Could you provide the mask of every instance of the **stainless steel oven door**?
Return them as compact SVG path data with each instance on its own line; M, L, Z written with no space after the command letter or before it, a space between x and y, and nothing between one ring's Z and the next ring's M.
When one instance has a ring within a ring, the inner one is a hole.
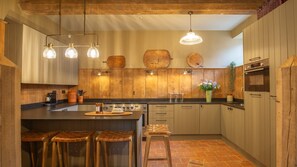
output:
M245 70L245 91L253 91L264 92L268 92L270 91L269 76L269 68L267 65L266 67L262 67L253 69Z

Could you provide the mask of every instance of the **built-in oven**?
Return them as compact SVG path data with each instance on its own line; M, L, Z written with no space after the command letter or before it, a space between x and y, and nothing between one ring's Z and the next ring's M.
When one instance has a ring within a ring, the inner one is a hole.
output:
M270 91L269 74L269 59L264 59L262 60L256 61L252 63L246 64L244 66L244 77L245 91L253 91L264 92L268 92Z

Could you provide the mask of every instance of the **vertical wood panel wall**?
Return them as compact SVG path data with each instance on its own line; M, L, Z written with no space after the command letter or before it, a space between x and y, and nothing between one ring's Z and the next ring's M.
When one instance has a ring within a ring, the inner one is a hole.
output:
M225 98L227 93L232 93L234 97L239 99L243 99L243 75L242 66L236 67L235 91L231 92L228 91L229 85L229 70L224 68L212 69L193 69L192 74L183 74L184 69L177 68L163 69L158 69L154 75L145 72L145 69L131 69L129 68L121 70L112 70L99 76L97 74L100 69L80 69L79 76L79 84L76 88L86 90L85 98L159 98L169 98L169 93L184 93L184 98L204 98L205 94L203 90L199 90L198 86L202 79L217 81L221 86L220 90L215 90L213 96L215 98Z

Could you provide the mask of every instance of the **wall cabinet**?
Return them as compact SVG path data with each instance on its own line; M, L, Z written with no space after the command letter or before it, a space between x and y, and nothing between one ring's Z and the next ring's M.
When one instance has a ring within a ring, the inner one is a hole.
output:
M200 115L200 122L199 120L200 126L200 134L221 134L221 111L220 105L202 104L204 105L199 105Z
M167 124L171 132L174 132L174 106L169 104L156 104L152 105L149 105L149 124Z
M175 104L174 107L174 134L198 134L199 132L199 105L197 104Z
M7 40L5 44L7 45L5 49L6 55L10 55L9 58L22 69L21 72L21 83L40 84L46 84L69 85L78 85L78 59L69 59L64 56L64 52L67 48L54 48L57 55L56 59L51 59L53 60L43 58L43 51L45 43L45 35L25 25L9 21L8 27L6 33ZM53 43L55 45L65 45L58 41L53 39L49 38L49 42Z
M245 139L244 129L245 131L244 124L244 120L245 122L244 115L244 111L246 110L243 110L231 107L224 105L222 105L221 108L221 125L222 135L232 142L238 146L243 149L245 148L244 137Z
M244 96L245 98L245 149L248 153L261 162L266 166L270 166L270 121L269 98L269 92L245 92Z

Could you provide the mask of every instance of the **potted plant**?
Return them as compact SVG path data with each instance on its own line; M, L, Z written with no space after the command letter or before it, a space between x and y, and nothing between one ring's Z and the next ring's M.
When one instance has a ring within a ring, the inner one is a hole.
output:
M229 80L229 94L227 94L227 102L233 102L233 96L232 92L234 91L234 83L236 75L235 72L235 66L236 66L235 62L232 61L229 66L229 73L230 71Z
M206 93L206 102L211 102L212 96L212 91L216 89L219 89L220 85L218 84L216 83L218 82L214 82L211 80L206 80L202 81L199 85L199 87L200 89L205 91Z
M79 90L77 91L78 99L78 103L83 103L83 99L85 99L83 97L86 92L87 91Z

